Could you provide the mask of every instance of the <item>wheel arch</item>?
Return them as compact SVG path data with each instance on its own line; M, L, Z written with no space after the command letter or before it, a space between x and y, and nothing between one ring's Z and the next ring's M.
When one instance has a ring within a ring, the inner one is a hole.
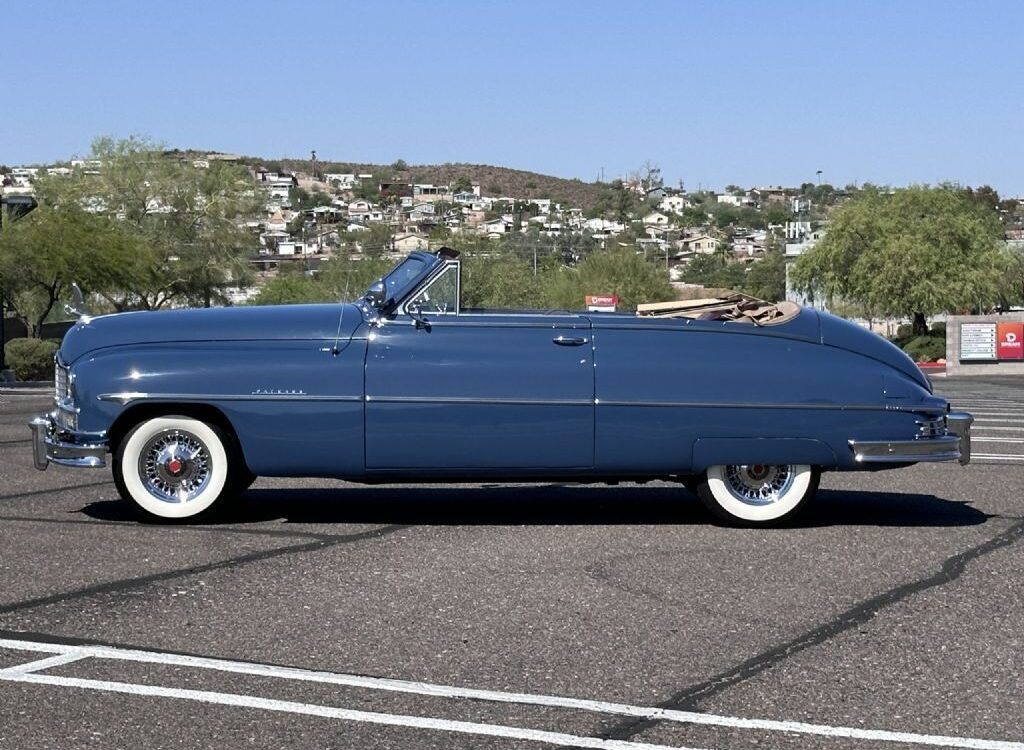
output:
M701 472L714 465L743 464L805 464L824 469L837 467L838 460L834 450L827 443L811 438L700 438L694 441L691 470L695 472Z
M242 446L235 429L229 418L218 408L209 404L188 402L149 402L130 405L119 414L108 431L108 443L110 452L115 453L120 444L136 425L152 418L170 415L179 415L193 418L217 426L227 435L231 443L228 447L243 464L248 467Z

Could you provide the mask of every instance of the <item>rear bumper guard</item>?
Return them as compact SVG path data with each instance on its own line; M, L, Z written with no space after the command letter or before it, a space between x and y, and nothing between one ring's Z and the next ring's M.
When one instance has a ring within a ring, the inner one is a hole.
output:
M973 419L972 415L962 412L953 412L946 416L947 434L939 437L897 441L848 441L856 463L905 463L959 461L962 466L970 462L971 451L970 430Z

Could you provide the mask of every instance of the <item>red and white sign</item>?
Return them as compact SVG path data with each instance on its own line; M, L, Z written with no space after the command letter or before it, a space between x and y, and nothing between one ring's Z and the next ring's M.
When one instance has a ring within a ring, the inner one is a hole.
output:
M999 323L997 327L997 356L999 360L1005 360L1024 359L1024 323L1018 322Z
M586 295L585 299L588 311L605 312L615 312L619 299L617 295Z

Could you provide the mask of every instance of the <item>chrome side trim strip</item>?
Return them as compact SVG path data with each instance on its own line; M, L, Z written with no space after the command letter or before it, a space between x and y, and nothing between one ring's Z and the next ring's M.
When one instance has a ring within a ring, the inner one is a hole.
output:
M504 398L460 397L453 396L449 397L412 397L394 396L382 397L368 395L365 400L369 403L409 403L470 405L474 404L485 405L532 405L555 406L593 406L595 402L591 399L538 399Z
M429 320L432 326L476 328L512 328L558 330L566 329L577 330L590 330L591 327L587 321L579 316L557 316L566 318L565 322L560 321L543 323L539 322L522 322L504 321L498 322L465 320L465 316L472 314L463 312L459 316L445 315ZM406 318L395 318L393 319L381 319L380 326L396 326L409 325L412 321Z
M168 401L198 400L203 401L307 401L330 402L362 402L362 396L337 395L283 394L220 394L198 393L162 393L121 392L100 394L96 396L98 400L126 404L133 401L153 400Z
M906 406L883 404L828 404L780 403L721 402L641 401L609 400L601 399L595 403L605 406L653 407L694 408L775 409L854 411L890 411L920 413L944 413L944 407Z

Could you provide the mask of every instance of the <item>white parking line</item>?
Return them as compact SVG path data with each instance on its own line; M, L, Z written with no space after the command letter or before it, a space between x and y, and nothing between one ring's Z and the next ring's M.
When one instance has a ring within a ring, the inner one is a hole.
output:
M972 435L971 442L986 442L1009 443L1024 443L1024 438L989 437Z
M972 452L971 458L973 462L975 459L986 460L1020 462L1024 463L1024 455L1020 454L996 454L978 453Z
M44 670L71 661L90 658L171 665L233 673L448 698L458 698L569 709L681 723L767 731L777 731L831 737L982 750L1024 750L1023 742L924 734L717 715L556 696L495 691L285 667L102 646L73 646L25 640L0 639L0 648L57 655L0 671L0 681L7 681L187 700L362 722L517 739L608 750L666 750L666 746L572 735L517 727L361 711L329 706L283 701L254 696L39 674Z

